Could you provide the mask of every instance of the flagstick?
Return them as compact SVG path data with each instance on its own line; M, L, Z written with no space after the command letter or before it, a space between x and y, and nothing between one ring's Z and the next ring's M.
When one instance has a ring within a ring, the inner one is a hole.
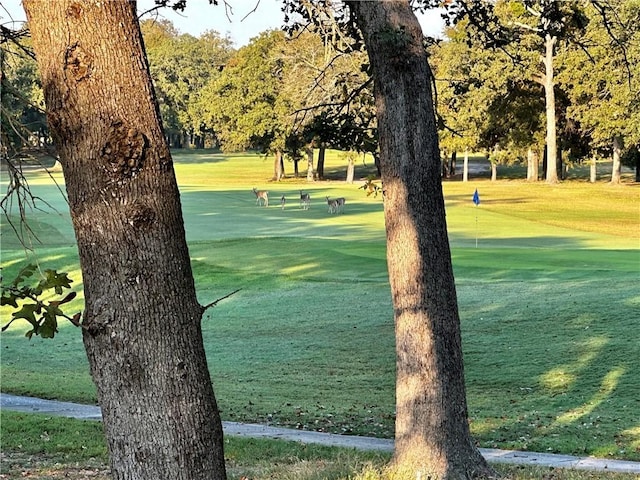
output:
M476 250L478 247L478 219L477 210L476 211L476 215L475 219L476 223L476 240L475 244ZM477 206L475 207L477 208Z
M476 214L475 218L476 224L476 248L478 248L478 219L477 208L480 203L480 198L478 192L478 190L476 189L472 198L474 205L475 203L476 210Z

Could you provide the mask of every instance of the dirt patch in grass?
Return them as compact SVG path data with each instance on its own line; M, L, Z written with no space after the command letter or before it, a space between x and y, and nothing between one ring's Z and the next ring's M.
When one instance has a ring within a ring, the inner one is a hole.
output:
M31 455L14 452L1 452L0 457L0 479L29 479L52 480L56 479L87 480L111 480L109 467L96 460L76 464L60 463L60 459L53 458L45 455Z

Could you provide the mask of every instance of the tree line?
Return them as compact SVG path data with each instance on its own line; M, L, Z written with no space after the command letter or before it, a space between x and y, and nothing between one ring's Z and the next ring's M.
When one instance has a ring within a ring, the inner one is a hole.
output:
M591 167L591 181L595 181L596 162L612 159L611 182L619 183L622 164L636 170L636 180L640 180L640 83L638 76L640 41L637 7L631 2L620 2L606 23L596 3L552 2L558 7L559 23L552 32L541 25L542 9L528 6L526 1L497 1L490 15L500 38L488 46L487 33L467 15L445 29L443 38L426 43L434 76L443 177L455 173L457 156L483 152L492 166L492 179L496 178L498 164L527 164L527 180L546 178L550 183L564 178L569 167L583 163ZM323 177L324 149L331 148L369 153L378 161L378 134L368 60L364 49L341 44L341 35L306 31L291 36L276 30L261 33L243 48L235 49L231 40L211 30L198 37L179 33L168 20L142 20L141 27L167 139L172 148L221 148L224 152L253 149L274 155L274 179L283 176L285 158L291 160L296 177L299 173L299 162L305 159L308 178ZM22 136L3 113L3 144L13 147L46 142L49 137L44 117L43 98L33 58L4 52L7 86L3 91L3 106L28 129ZM314 167L313 148L320 151Z

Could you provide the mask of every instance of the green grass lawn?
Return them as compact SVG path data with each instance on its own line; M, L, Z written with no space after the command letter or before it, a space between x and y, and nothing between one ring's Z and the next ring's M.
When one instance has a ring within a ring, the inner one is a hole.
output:
M365 196L359 180L351 186L343 182L346 166L337 154L327 156L328 181L309 184L302 178L270 183L272 161L258 155L228 155L194 152L174 156L199 300L205 305L238 288L242 290L206 313L203 330L214 387L224 420L247 421L341 433L392 437L394 417L394 329L386 267L382 199ZM640 460L640 308L640 192L637 185L610 186L606 183L568 182L555 186L507 180L492 183L483 178L468 182L450 181L443 183L462 325L471 430L480 446ZM24 326L17 323L2 335L2 391L90 403L96 400L78 330L63 323L55 340L24 339ZM35 172L28 177L35 193L50 202L58 212L33 211L31 227L43 242L34 252L43 267L66 270L82 288L72 228L63 200L46 175ZM2 219L2 263L4 279L10 279L24 260L24 251ZM346 197L345 214L329 215L324 197ZM271 207L256 207L252 187L270 190ZM309 211L298 208L299 189L310 192L313 202ZM356 179L372 173L371 163L356 165ZM477 187L482 202L476 207L470 199ZM284 211L279 206L280 195L289 199ZM80 294L70 310L82 309Z
M4 412L0 413L3 429L3 454L0 460L0 474L3 478L76 479L109 480L107 449L100 424L96 422L50 417L45 415ZM241 479L328 480L332 479L379 480L394 478L381 475L391 455L383 452L368 452L289 441L246 438L227 436L224 444L227 473L230 480ZM562 469L543 467L497 464L493 467L506 478L513 480L550 479L557 480L634 480L638 476L629 474Z

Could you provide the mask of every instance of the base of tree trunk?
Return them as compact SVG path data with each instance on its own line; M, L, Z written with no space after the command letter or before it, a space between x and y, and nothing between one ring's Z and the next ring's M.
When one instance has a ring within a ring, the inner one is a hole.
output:
M427 460L421 452L415 452L418 454L413 458L407 458L406 455L401 459L394 460L385 470L384 478L396 480L402 479L411 480L467 480L474 479L478 480L487 479L497 479L501 476L491 468L483 457L478 453L478 458L464 458L458 457L448 461L445 457ZM456 464L452 463L457 460L461 463Z

